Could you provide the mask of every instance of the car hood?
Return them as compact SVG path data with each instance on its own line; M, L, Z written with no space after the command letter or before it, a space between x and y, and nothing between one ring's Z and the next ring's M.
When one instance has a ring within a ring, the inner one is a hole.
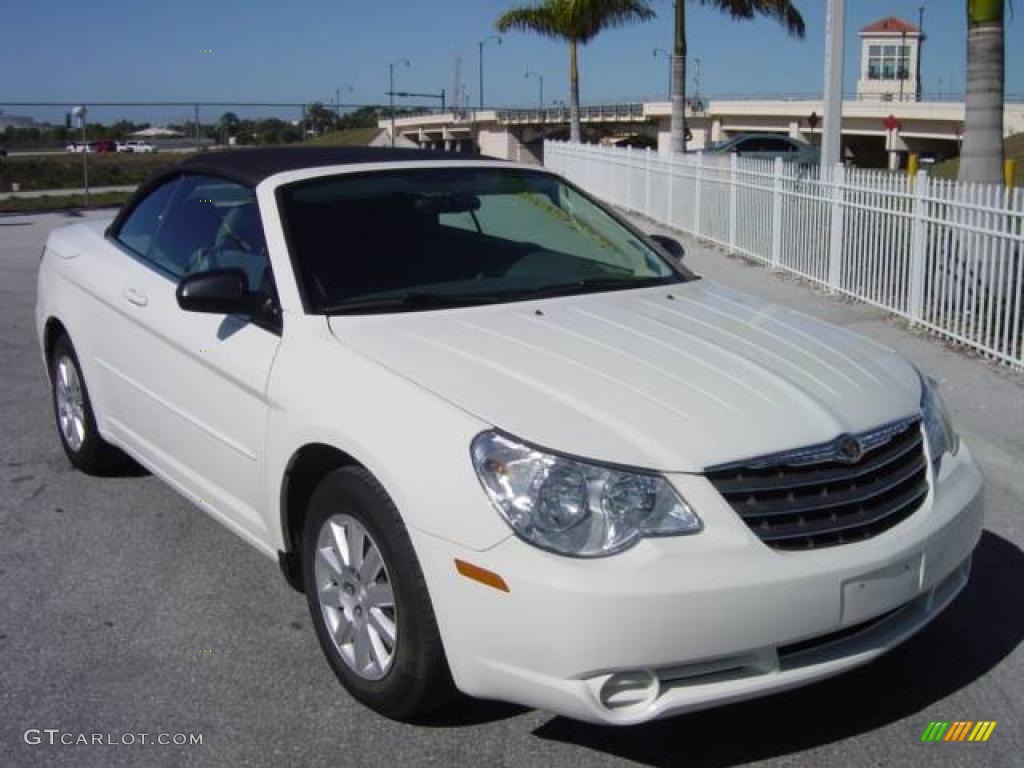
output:
M682 285L439 311L330 318L331 331L344 344L498 428L540 447L606 462L664 471L697 472L716 465L828 441L843 433L858 433L907 416L918 409L921 385L915 369L891 350L844 330L705 280L696 280Z

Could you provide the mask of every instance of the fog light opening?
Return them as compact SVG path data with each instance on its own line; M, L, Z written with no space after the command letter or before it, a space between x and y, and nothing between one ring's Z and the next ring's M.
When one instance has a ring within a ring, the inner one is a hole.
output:
M613 674L602 684L599 694L601 704L608 710L617 711L645 707L653 703L659 692L659 681L656 675L650 670L633 670Z

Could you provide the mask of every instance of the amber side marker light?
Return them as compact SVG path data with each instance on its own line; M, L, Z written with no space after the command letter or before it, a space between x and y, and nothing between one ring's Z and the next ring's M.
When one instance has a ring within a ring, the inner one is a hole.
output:
M456 571L467 578L504 592L510 592L508 585L501 576L493 572L459 559L455 559Z

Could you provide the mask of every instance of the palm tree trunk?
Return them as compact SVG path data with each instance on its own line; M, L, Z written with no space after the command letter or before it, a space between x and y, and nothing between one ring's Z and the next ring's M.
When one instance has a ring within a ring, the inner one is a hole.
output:
M570 141L578 144L581 140L581 133L579 88L578 51L577 41L572 39L569 43L570 67Z
M1004 0L967 0L968 25L965 129L958 177L963 181L999 184L1003 177L1003 137L1005 70L1004 15Z
M685 14L686 0L675 0L675 34L672 64L671 113L670 135L672 152L681 153L686 151L686 135L687 131L685 108L686 73L686 60L687 50Z

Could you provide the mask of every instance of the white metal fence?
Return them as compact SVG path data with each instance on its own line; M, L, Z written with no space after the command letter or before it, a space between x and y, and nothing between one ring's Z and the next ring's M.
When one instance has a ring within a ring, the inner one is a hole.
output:
M923 171L915 177L872 170L799 166L776 161L709 155L663 156L652 151L547 141L544 148L545 165L607 202L710 241L778 269L789 271L836 291L889 310L931 330L1014 366L1024 367L1024 190L932 179Z

